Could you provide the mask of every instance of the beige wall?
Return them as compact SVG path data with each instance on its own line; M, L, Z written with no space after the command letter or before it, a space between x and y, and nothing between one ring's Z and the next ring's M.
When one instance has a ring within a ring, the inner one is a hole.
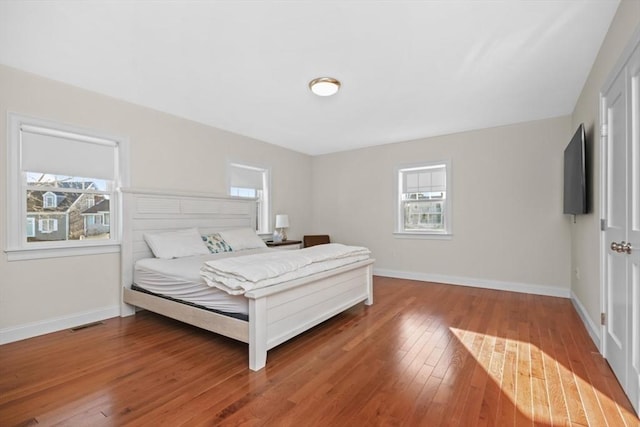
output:
M174 189L226 194L226 162L230 160L271 167L273 212L288 212L292 226L288 231L291 238L300 237L310 226L310 180L311 158L299 153L93 93L6 67L0 66L0 132L2 143L0 151L0 238L3 247L6 241L6 213L7 206L6 189L6 120L8 111L55 121L108 134L127 137L130 142L131 166L131 187ZM35 323L118 306L120 291L120 266L118 254L111 254L9 262L2 251L0 258L0 331Z
M484 285L505 284L523 289L528 286L548 287L551 294L568 295L570 278L569 218L562 214L562 153L571 135L570 116L481 130L314 157L313 162L313 232L332 234L333 240L368 246L374 252L376 271L387 270L421 278L435 277L455 283L460 280ZM394 168L403 164L450 159L452 163L453 219L453 238L449 240L406 239L394 237Z
M587 131L590 158L589 165L592 172L589 182L590 192L592 196L591 213L577 217L577 221L571 228L572 272L573 270L571 290L583 306L594 325L598 325L601 311L599 242L600 236L600 196L599 192L600 172L600 139L596 130L599 126L599 95L606 78L612 70L634 32L640 30L640 0L623 0L620 5L579 98L572 117L572 128L576 128L580 123L584 123ZM575 274L576 268L580 273L580 279Z

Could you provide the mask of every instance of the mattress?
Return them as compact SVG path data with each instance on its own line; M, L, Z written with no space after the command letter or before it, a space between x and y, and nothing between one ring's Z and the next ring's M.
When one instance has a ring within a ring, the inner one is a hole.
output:
M136 261L134 269L134 284L143 289L152 293L193 304L212 310L228 313L248 314L248 300L242 295L230 295L225 292L207 285L200 274L201 267L207 261L229 257L238 256L270 251L270 249L257 249L238 252L230 252L172 259L146 258Z

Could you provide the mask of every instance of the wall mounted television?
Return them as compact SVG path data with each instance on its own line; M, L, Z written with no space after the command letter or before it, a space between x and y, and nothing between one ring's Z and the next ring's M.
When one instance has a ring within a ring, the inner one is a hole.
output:
M586 139L584 125L581 123L564 151L564 183L563 206L563 213L575 215L588 213L586 173Z

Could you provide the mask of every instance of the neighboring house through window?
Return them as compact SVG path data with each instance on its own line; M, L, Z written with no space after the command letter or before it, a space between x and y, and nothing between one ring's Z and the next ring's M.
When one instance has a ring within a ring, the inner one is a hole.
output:
M92 253L114 252L118 250L119 237L111 232L111 227L119 225L120 213L116 189L128 183L128 162L127 141L121 138L109 137L52 122L9 113L9 153L7 160L8 195L13 202L7 204L8 231L6 250L9 260ZM91 213L98 217L100 227L91 228L92 240L87 242L86 212L99 206L102 210ZM102 221L105 217L110 219L106 222Z
M447 236L451 234L451 207L450 162L445 161L441 162L432 162L397 168L397 197L396 234L402 234L418 236Z
M84 233L85 237L95 238L105 233L109 233L110 227L110 199L105 199L98 202L98 203L82 212L82 216L84 219Z
M236 163L229 163L229 193L231 196L251 198L256 198L256 231L261 234L270 234L270 190L269 169Z

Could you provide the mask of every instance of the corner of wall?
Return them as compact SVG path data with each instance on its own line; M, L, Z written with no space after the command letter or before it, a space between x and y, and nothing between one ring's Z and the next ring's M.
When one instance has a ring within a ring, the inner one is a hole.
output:
M602 352L601 345L601 336L600 329L593 321L588 314L584 306L580 301L573 291L571 291L571 300L576 311L583 323L592 340L596 346L599 351Z

